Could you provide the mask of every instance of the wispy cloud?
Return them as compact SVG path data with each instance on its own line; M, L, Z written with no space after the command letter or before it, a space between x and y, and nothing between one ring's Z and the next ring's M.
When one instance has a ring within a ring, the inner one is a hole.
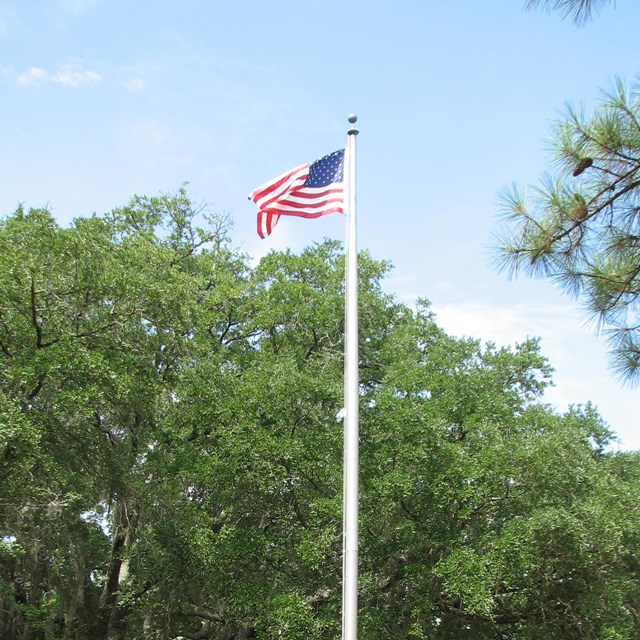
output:
M125 83L125 86L129 91L134 92L141 91L145 89L147 85L147 83L144 79L140 78L133 78Z
M68 64L59 68L57 72L51 73L39 67L32 67L27 71L17 75L17 83L22 86L37 85L45 83L51 83L69 87L77 86L85 84L98 84L102 79L101 75L97 72L92 70L84 70L75 64Z
M96 4L96 0L58 0L58 5L62 10L67 11L75 15L77 15L85 12Z
M10 25L14 19L14 15L12 10L8 7L4 6L0 6L0 36L7 36L10 31Z

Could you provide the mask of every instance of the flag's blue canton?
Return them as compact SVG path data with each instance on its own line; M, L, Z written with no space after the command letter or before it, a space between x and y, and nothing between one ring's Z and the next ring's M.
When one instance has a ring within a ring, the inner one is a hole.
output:
M344 148L326 156L314 162L310 167L308 176L304 184L305 187L324 187L334 183L344 182Z

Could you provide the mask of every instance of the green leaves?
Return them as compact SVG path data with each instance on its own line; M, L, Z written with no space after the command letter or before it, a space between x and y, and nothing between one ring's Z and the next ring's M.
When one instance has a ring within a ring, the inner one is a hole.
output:
M106 216L81 219L62 230L45 211L19 212L0 223L0 468L3 490L0 500L0 633L3 637L99 639L186 637L200 638L329 639L339 634L342 550L343 260L339 244L325 240L299 254L270 252L254 269L226 243L222 219L203 230L195 228L200 216L182 190L175 196L140 198ZM552 373L535 339L507 348L446 336L423 301L413 311L384 293L381 282L390 265L360 255L361 470L360 629L361 638L565 639L578 629L582 637L607 638L637 636L640 466L636 454L609 454L612 433L589 403L560 416L539 402ZM569 204L574 208L583 204L572 192Z
M565 118L556 123L552 131L553 161L558 169L553 177L545 177L540 187L532 190L531 198L515 187L503 196L504 228L497 242L497 266L513 275L524 274L550 278L569 293L581 299L589 315L594 318L609 338L613 370L624 380L633 382L640 371L638 313L640 298L640 236L638 229L640 206L640 85L636 81L629 89L618 79L612 92L604 94L589 119L581 110L569 107Z

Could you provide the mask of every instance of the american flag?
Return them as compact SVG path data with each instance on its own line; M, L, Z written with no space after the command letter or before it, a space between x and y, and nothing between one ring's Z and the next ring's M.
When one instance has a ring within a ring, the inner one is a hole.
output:
M288 215L309 218L314 218L336 212L344 213L344 149L332 153L312 163L300 166L255 189L249 196L258 206L257 227L258 234L263 239L273 231L281 215Z

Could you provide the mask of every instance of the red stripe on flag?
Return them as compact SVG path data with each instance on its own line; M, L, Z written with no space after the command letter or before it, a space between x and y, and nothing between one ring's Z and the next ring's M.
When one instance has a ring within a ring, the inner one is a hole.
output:
M322 185L322 181L317 181L317 177L309 181L319 186L313 187L305 186L310 170L310 165L301 165L253 191L249 197L259 206L257 222L258 235L263 238L270 234L275 227L280 216L284 215L308 218L315 218L336 212L344 213L344 191L342 181L342 171L336 173L340 181ZM331 159L334 163L337 152L314 163L314 170L326 160Z

